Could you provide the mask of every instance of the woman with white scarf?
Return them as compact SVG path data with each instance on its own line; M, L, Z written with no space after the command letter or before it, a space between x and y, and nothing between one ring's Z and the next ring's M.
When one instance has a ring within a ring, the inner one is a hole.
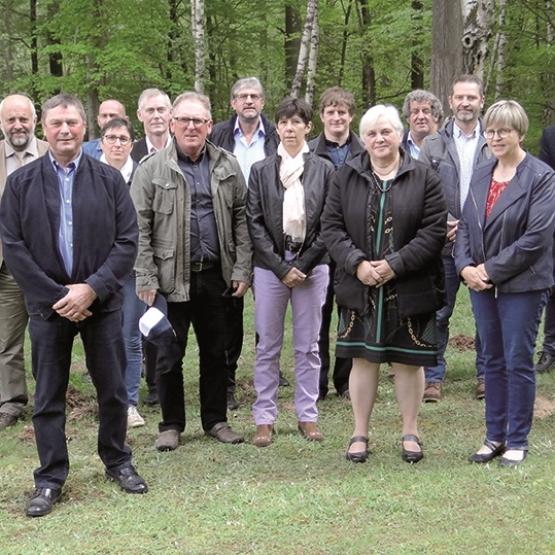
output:
M285 316L289 300L292 306L296 385L295 406L299 432L309 441L319 441L324 438L317 425L320 359L318 352L318 337L321 321L321 310L329 277L325 248L320 236L320 220L333 170L331 164L310 153L305 139L311 129L312 110L304 100L286 98L277 109L275 119L280 142L277 153L253 165L250 176L247 206L247 219L254 250L254 263L255 325L259 339L256 349L254 384L257 396L253 409L256 431L253 443L260 448L271 444L277 414L277 395L279 380L279 360L283 341Z

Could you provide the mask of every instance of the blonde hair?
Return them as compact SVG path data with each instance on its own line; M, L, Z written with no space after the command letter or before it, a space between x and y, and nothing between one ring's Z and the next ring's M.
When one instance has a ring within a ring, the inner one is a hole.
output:
M521 138L527 133L529 126L529 121L526 112L519 103L513 100L500 100L489 107L484 117L484 130L494 123L507 126L515 130Z

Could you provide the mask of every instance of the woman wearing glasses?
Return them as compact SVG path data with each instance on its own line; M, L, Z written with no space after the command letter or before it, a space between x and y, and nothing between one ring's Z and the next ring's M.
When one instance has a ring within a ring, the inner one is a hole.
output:
M306 138L311 129L312 109L302 100L287 98L279 105L275 115L277 131L280 138L277 153L253 165L250 173L247 206L247 221L254 251L255 326L259 339L256 349L254 384L257 397L252 409L257 431L253 443L260 448L272 443L273 426L277 416L277 395L279 380L279 362L284 332L284 319L289 301L292 307L296 386L295 406L299 432L309 441L320 441L323 437L317 425L320 362L318 352L318 338L321 321L321 311L328 282L328 266L324 263L325 247L320 237L320 219L333 169L331 165L309 151Z
M528 449L528 436L532 424L535 387L533 352L542 310L549 288L553 286L553 236L555 221L554 172L546 165L523 150L522 143L528 128L528 118L522 107L515 101L502 100L489 107L484 119L484 133L493 158L475 170L458 229L455 247L455 263L459 274L471 290L471 300L486 367L485 378L486 388L485 405L486 435L483 445L469 459L475 463L487 463L499 455L503 466L517 466L525 459Z
M139 319L145 311L145 305L137 296L135 290L135 278L133 272L126 280L123 286L122 325L127 363L125 370L125 380L128 397L128 428L144 426L145 422L137 409L141 371L142 358L141 337L138 324ZM127 119L115 118L106 123L101 132L100 146L102 150L101 161L119 170L126 183L130 185L132 177L137 165L130 155L133 143L133 129Z

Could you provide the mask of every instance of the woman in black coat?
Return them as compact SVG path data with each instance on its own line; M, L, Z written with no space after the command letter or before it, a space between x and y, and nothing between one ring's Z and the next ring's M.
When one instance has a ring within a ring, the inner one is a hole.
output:
M367 150L349 161L337 174L332 185L323 217L323 238L330 254L336 263L335 288L340 314L336 351L337 356L354 358L349 384L354 416L354 430L346 456L352 462L364 462L368 455L368 424L376 395L380 363L390 363L395 373L396 392L403 421L402 458L408 462L418 462L423 456L417 429L417 417L424 387L423 365L436 365L436 335L435 312L443 304L443 281L440 255L445 240L447 213L440 180L434 171L414 160L400 148L403 127L396 109L391 106L377 105L366 112L360 123L360 136Z

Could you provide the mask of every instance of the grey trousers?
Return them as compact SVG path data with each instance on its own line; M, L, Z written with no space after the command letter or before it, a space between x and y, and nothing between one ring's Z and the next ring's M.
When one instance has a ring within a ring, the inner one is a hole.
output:
M0 413L4 413L19 417L23 411L28 399L25 374L23 344L28 317L22 293L3 261L0 268Z

